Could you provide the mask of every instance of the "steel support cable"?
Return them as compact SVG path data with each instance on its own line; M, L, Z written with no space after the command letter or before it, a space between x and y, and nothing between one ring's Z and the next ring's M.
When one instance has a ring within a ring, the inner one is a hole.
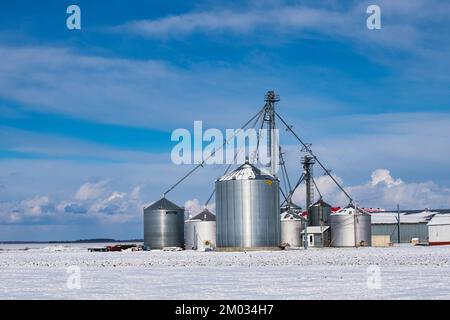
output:
M163 193L163 197L164 197L175 188L182 182L199 168L203 166L207 160L214 156L216 152L222 149L233 138L241 131L246 128L248 124L252 122L255 118L259 117L260 115L264 110L264 108L263 108L249 120L235 132L232 136L225 140L223 144L216 150L215 150L207 157L200 163L195 166L194 168L189 171L172 186L166 191Z
M227 174L237 157L243 149L245 146L245 144L241 146L235 155L234 154L233 160L227 167L223 174L223 175ZM215 193L215 189L214 187L212 192L205 203L204 205L205 209L209 203L214 195ZM263 113L261 112L259 116L256 119L252 127L253 128L255 127ZM257 151L258 150L254 151L257 152Z
M210 195L206 202L205 201L204 208L207 208L208 205L215 193L215 188L214 188L212 193Z
M279 187L279 189L281 192L284 198L285 199L281 205L282 205L286 202L288 201L286 196L281 187Z
M263 107L263 111L260 116L262 117L261 125L257 134L258 138L257 140L257 144L254 156L252 160L254 160L253 161L258 159L258 153L261 137L261 133L264 126L264 117L265 107ZM259 118L258 119L259 121Z
M291 198L298 187L304 180L306 176L303 174L302 174L299 179L298 181L290 193L290 196Z
M299 179L295 186L294 187L290 192L287 197L286 202L291 200L292 197L294 193L298 187L303 181L305 177L305 176L306 175L302 174ZM282 203L282 204L283 205L285 202Z
M286 194L288 194L290 189L289 190L287 184L286 179L286 175L284 169L283 171L283 166L281 170L282 171L282 175L283 183Z
M289 192L292 190L292 186L289 178L289 173L288 175L287 169L283 158L283 167L286 175L286 179L288 186L289 190L288 188Z
M312 151L309 146L302 141L302 140L292 129L276 111L275 113L276 115L286 127L288 131L290 131L299 142L301 143L304 148L313 158L333 181L338 187L347 197L350 201L350 203L353 203L353 199L350 196L345 190L338 182L330 173L328 169L325 168L325 167L317 157Z
M311 177L312 180L315 187L315 188L319 194L320 198L321 201L323 199L323 197L315 181L314 177Z
M282 149L280 145L279 151L280 157L280 161L283 177L284 182L286 191L288 194L292 190L292 186L290 182L289 176L287 170L283 156ZM287 182L287 187L286 185Z
M280 159L281 173L281 177L283 181L282 182L284 186L286 194L288 194L290 190L288 187L287 183L286 176L285 172L283 168L284 168L284 163L281 152L281 146L279 149L280 151L279 156L280 154ZM281 189L281 184L280 187Z

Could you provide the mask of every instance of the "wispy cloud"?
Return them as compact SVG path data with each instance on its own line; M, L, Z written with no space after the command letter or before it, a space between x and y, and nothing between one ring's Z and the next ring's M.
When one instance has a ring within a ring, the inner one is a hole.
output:
M325 31L326 30L338 34L351 19L343 13L335 12L324 9L319 9L303 6L281 6L281 7L266 9L252 9L245 11L234 11L221 9L207 12L190 12L177 15L173 15L152 20L141 20L128 22L122 25L112 28L113 31L120 32L125 32L146 37L166 38L169 37L186 36L195 32L216 33L230 32L236 35L247 35L262 29L268 28L277 32L296 32L300 29L307 30Z
M350 1L341 6L331 2L319 4L314 2L306 2L301 5L292 5L281 2L267 3L263 6L257 5L246 6L242 9L226 9L220 7L206 11L199 11L189 12L152 19L131 21L111 28L112 31L137 35L145 37L160 38L181 37L196 33L215 34L219 33L224 34L228 33L244 36L262 31L269 37L273 34L296 36L301 36L308 32L312 32L327 36L349 38L357 42L365 43L372 42L377 45L410 48L423 39L428 28L422 28L424 24L435 25L445 22L445 14L450 8L449 4L441 1L387 1L381 0L376 2L382 9L383 29L377 32L368 32L365 23L367 17L366 8L372 2Z
M18 155L29 156L33 158L72 160L77 159L84 160L111 162L147 162L160 163L170 160L170 156L167 153L147 151L136 151L127 149L126 146L113 146L96 142L88 141L78 138L66 137L55 134L45 133L38 133L31 131L12 128L0 125L0 134L3 138L0 142L0 150L5 151L12 152ZM167 143L170 142L168 137ZM171 150L168 146L166 149Z
M382 8L382 30L371 31L366 28L366 7L373 2L349 1L346 6L330 2L321 5L313 2L307 2L302 5L292 5L281 2L270 3L265 6L252 5L239 9L225 9L221 7L207 11L194 11L152 19L131 21L111 28L113 32L155 39L181 39L194 34L202 34L215 41L229 37L236 39L243 39L256 45L279 46L287 42L304 41L313 38L330 40L347 44L357 52L378 64L388 67L403 79L420 83L426 79L436 85L441 81L449 82L450 62L444 57L450 54L450 36L442 31L446 29L446 13L450 12L450 4L442 1L388 1L380 0L375 3ZM438 89L442 95L445 89ZM448 72L438 72L444 69Z
M258 77L258 73L246 67L236 70L221 66L211 67L200 65L184 69L159 60L145 60L110 58L79 54L73 50L46 46L36 47L0 47L0 97L25 105L25 109L61 114L97 122L156 128L173 129L182 124L186 125L196 119L208 120L215 126L234 122L233 113L248 111L249 115L255 111L255 104L259 107L260 103L256 103L244 94L251 80L260 88L264 88L275 79L271 77ZM219 115L213 111L227 109L228 113ZM262 93L258 89L257 101L261 101ZM234 103L228 103L231 98Z

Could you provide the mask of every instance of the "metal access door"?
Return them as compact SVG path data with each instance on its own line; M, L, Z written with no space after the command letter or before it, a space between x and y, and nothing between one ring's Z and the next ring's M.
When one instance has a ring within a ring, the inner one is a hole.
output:
M308 242L308 246L314 246L314 236L315 235L311 234L306 235L308 236L302 235L302 243L305 243L305 239L307 236Z
M308 246L309 246L313 247L314 245L314 235L312 234L308 234Z

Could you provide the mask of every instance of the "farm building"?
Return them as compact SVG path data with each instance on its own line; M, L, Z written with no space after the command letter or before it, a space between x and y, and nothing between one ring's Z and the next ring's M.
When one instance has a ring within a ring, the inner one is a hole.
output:
M450 214L445 214L447 215L441 214L443 215L436 215L428 222L429 244L432 245L450 245Z
M418 238L420 243L427 243L432 241L429 234L430 230L447 228L448 227L436 228L430 227L429 221L434 218L438 221L445 221L440 219L443 217L450 217L450 209L443 209L429 210L411 210L403 211L398 214L398 212L390 211L372 212L372 235L389 235L391 243L399 243L398 238L400 234L400 243L410 243L413 238ZM400 223L398 223L398 216L400 216ZM397 228L399 224L401 228Z
M438 212L426 211L420 212L400 212L400 223L398 223L398 212L382 212L372 213L372 235L389 235L392 243L410 243L413 238L418 238L420 243L428 243L428 229L427 222ZM400 235L400 242L398 240Z
M308 245L310 247L329 247L330 245L330 227L328 226L309 226L311 227L307 227ZM304 240L304 231L303 229L301 233L302 235L302 243Z

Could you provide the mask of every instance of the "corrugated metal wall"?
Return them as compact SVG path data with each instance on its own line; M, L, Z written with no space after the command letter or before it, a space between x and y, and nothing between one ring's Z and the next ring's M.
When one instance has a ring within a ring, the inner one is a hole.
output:
M240 180L231 180L217 181L216 185L217 235L217 247L228 248L246 248L269 247L279 247L281 238L280 235L280 224L279 209L280 205L279 196L279 184L278 180L249 179L247 180L242 179Z
M428 227L426 222L422 223L404 223L400 224L400 237L401 243L410 243L412 238L419 238L419 242L428 242ZM372 224L372 235L389 235L392 243L398 243L398 239L397 224Z

